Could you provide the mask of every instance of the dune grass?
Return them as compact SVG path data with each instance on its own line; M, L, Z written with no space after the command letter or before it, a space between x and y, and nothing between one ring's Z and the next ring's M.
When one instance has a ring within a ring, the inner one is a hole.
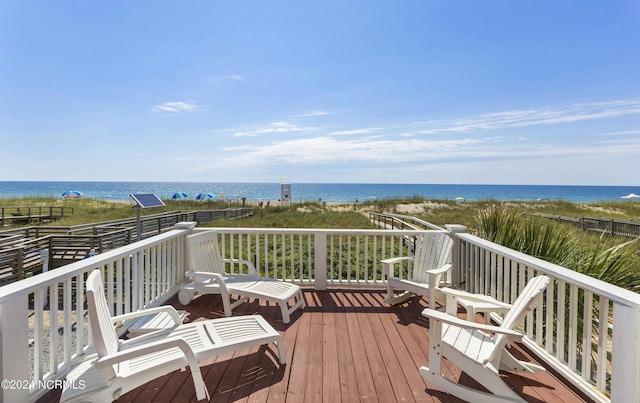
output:
M505 204L495 204L479 211L478 218L478 230L481 237L518 251L528 254L635 292L640 292L640 256L638 256L639 244L638 239L634 240L586 232L570 226L558 224L554 221L525 214L523 210Z
M366 215L369 212L399 212L399 206L406 205L418 206L414 212L401 214L412 215L437 225L452 224L461 224L467 226L472 233L478 230L477 216L479 212L493 205L509 206L524 213L540 213L561 215L575 217L604 217L637 220L640 215L640 202L573 203L565 201L525 202L514 201L504 202L488 200L458 203L452 200L442 199L428 199L416 196L407 198L395 198L364 202L339 204L310 202L298 203L283 207L276 204L260 209L255 204L247 206L255 209L253 218L238 221L222 220L214 224L220 226L340 228L370 228ZM0 198L0 207L25 206L58 206L73 207L74 215L46 224L66 226L134 217L136 213L133 201L116 202L86 198L76 199L64 199L52 197L37 197L35 198ZM164 200L166 206L141 210L143 215L147 215L170 211L207 210L241 207L239 204L219 201L171 200Z
M626 239L587 233L567 225L557 224L551 220L534 217L530 213L542 213L576 217L605 217L623 219L638 219L640 215L640 202L573 203L564 201L526 202L502 202L491 200L458 203L451 200L426 200L420 197L409 198L386 199L353 204L337 204L312 202L294 203L289 206L272 205L261 209L253 204L254 215L249 218L232 220L220 219L204 225L208 226L268 228L373 228L367 217L368 212L400 212L402 206L412 206L412 213L402 213L414 216L440 226L447 224L461 224L467 226L468 231L500 244L640 293L640 257L637 253L640 248L640 242L630 242ZM39 198L0 198L0 207L31 206L56 206L73 207L73 215L45 224L49 225L68 226L135 217L134 202L115 202L85 198L79 199ZM166 206L142 210L142 215L148 215L171 211L209 210L241 207L235 203L227 203L219 201L165 200Z

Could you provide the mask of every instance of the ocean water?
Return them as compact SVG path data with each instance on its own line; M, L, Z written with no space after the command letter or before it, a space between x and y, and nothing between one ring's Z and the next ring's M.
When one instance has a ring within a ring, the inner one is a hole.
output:
M454 184L370 184L324 183L291 183L291 200L295 202L302 201L321 201L346 203L389 198L402 198L417 196L429 199L448 199L453 200L460 198L470 201L493 199L502 201L511 200L533 201L541 199L550 200L565 200L575 202L620 201L621 197L630 193L640 194L640 186L556 186L534 185L476 185ZM154 193L163 199L171 199L175 192L186 192L192 200L200 193L212 193L215 197L230 200L239 200L244 197L249 201L264 200L278 201L281 197L281 183L218 183L172 182L72 182L0 181L0 198L44 196L61 197L65 191L79 191L89 198L109 200L131 200L129 195L133 193Z

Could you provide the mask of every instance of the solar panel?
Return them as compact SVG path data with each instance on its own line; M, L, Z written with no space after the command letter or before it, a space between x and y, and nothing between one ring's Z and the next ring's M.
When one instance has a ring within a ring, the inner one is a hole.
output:
M139 207L146 208L154 207L165 206L165 205L156 194L150 193L146 194L130 194L130 197L132 197Z

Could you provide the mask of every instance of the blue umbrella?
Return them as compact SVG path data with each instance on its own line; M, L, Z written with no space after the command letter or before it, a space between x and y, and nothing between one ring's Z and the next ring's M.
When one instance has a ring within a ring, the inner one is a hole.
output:
M67 198L81 198L83 197L83 193L78 191L67 191L62 194L62 197Z
M211 193L201 193L197 195L196 199L199 200L204 200L213 199L216 197Z
M176 200L181 199L185 199L189 197L189 196L187 193L183 192L177 192L173 194L172 199Z

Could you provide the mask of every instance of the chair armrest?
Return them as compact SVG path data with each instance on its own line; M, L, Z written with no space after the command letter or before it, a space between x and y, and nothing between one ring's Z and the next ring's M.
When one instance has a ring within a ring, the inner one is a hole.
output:
M449 324L458 327L474 330L479 330L507 336L511 341L521 342L524 335L521 333L510 329L464 320L446 313L435 310L426 307L422 312L422 316Z
M189 276L197 283L197 280L209 279L219 284L222 294L228 296L228 291L224 277L221 273L204 272L192 271L188 271L184 273Z
M498 300L492 297L486 295L480 294L473 294L465 291L453 289L447 287L443 287L440 291L444 294L448 296L452 296L454 299L459 298L463 298L468 301L477 302L493 305L500 308L511 309L513 305Z
M409 260L414 260L414 256L403 256L401 257L388 258L380 261L382 262L380 263L387 264L395 264L402 261Z
M436 269L431 269L426 271L427 277L428 282L431 287L438 287L441 281L442 276L448 271L452 269L452 264L448 264Z
M436 269L427 270L427 281L431 290L430 301L429 306L435 308L436 300L442 300L443 296L439 291L443 288L440 287L442 280L443 275L452 268L452 264L446 264L441 267Z
M246 265L250 274L254 274L256 275L258 274L257 270L252 262L248 260L240 259L233 259L227 258L222 260L226 263L231 263L242 264Z
M165 312L169 314L174 321L177 326L183 323L178 313L173 306L167 305L162 306L154 307L142 310L120 315L114 316L111 319L113 324L117 324L119 322L124 322L124 321L153 314Z
M199 368L195 353L185 339L178 337L173 337L145 344L133 346L133 347L96 359L96 368L103 368L112 365L134 358L142 356L147 354L164 351L173 348L179 348L184 354L190 366L194 365L196 369Z
M451 270L452 266L453 268L452 264L446 264L439 268L433 269L432 269L425 271L430 275L441 275L445 273L450 270Z
M123 361L153 353L165 351L173 348L177 348L181 350L185 358L190 369L196 392L197 400L209 399L209 395L203 380L198 361L194 351L185 339L179 337L175 337L157 341L142 345L138 345L122 351L99 358L95 362L96 368L103 368L117 364ZM165 365L164 361L154 365ZM148 368L154 367L153 362Z
M207 272L191 270L184 273L186 275L195 279L197 278L200 279L211 279L224 283L224 276L220 273Z
M383 272L383 276L388 277L394 277L394 265L400 262L405 261L414 260L414 256L405 256L401 257L397 257L381 260Z

